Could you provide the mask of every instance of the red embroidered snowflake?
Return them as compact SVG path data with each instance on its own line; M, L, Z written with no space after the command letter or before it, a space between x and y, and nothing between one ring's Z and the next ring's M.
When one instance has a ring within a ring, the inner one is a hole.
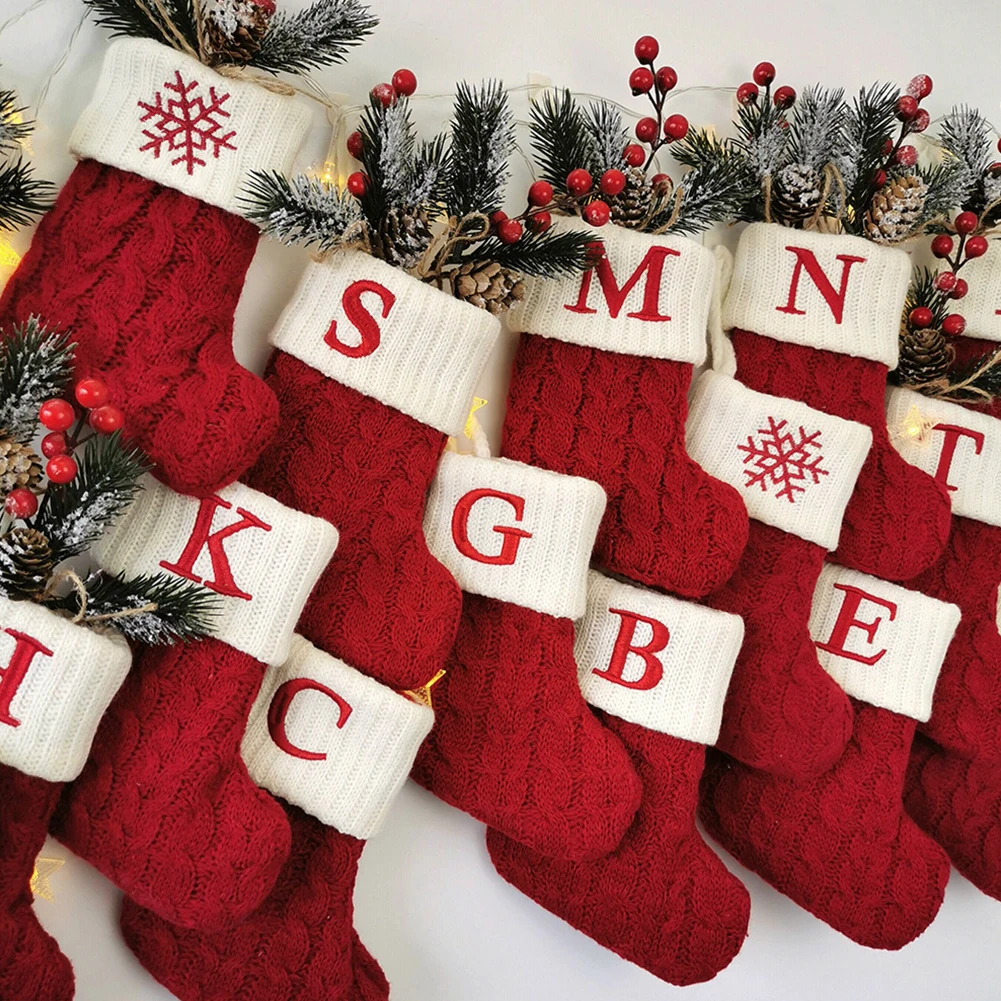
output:
M230 141L236 134L235 130L223 133L223 123L218 119L231 117L222 105L230 98L229 94L218 95L214 87L210 87L207 103L203 97L191 95L200 86L196 80L185 84L179 71L175 71L175 83L165 82L163 88L177 96L165 98L159 90L155 95L155 104L139 101L137 105L145 111L140 122L154 121L153 131L144 128L143 133L150 141L140 147L140 151L152 151L155 159L165 150L169 153L177 151L181 154L171 160L172 165L184 163L190 176L196 166L205 166L207 161L198 155L211 151L213 158L218 158L222 149L236 150Z
M769 415L768 427L758 429L761 440L759 445L749 434L746 445L739 445L738 450L745 453L744 465L753 464L753 468L744 470L747 487L759 484L763 492L768 492L770 484L779 486L776 497L786 497L790 503L795 503L796 495L805 492L808 485L819 483L820 476L829 476L829 471L820 467L824 459L820 452L820 431L807 434L801 425L798 430L798 438L786 430L787 420L777 421Z

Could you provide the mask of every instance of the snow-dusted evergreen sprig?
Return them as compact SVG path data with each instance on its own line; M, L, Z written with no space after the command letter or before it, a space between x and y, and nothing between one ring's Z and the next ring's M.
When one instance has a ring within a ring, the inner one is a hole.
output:
M398 208L407 204L414 187L416 134L408 101L402 97L387 107L372 95L368 107L363 114L359 129L363 139L363 161L367 178L366 192L361 199L362 208L371 226L377 227L390 208ZM411 201L407 207L416 208Z
M34 123L24 119L23 114L25 109L20 106L16 92L12 90L0 89L0 151L10 152L21 146L31 134Z
M654 232L667 226L667 231L680 234L696 234L719 222L727 222L737 219L757 190L756 180L741 157L731 155L707 162L691 169L681 178L674 196L650 221L646 228Z
M38 427L39 409L42 403L61 394L71 379L75 345L67 334L54 331L47 327L36 317L31 317L24 323L13 326L0 341L0 436L27 444L35 435Z
M738 133L733 143L748 159L756 177L762 182L767 178L771 178L790 162L789 151L791 135L786 113L767 100L738 105Z
M847 145L844 133L844 124L846 109L843 90L839 88L827 89L815 85L806 88L794 107L790 125L790 156L792 161L821 172L827 164L838 162L843 158Z
M624 152L630 140L629 135L623 124L622 116L616 106L605 101L590 104L583 121L591 138L592 150L589 165L593 176L600 177L606 170L615 169L623 171L627 169Z
M986 228L996 225L1001 218L1001 178L991 168L992 137L987 121L978 110L965 106L954 106L941 125L939 139L943 154L943 167L953 167L950 183L941 185L938 209L944 213L956 208L976 212L979 217L986 212L986 218L981 219L981 227Z
M30 164L23 157L21 151L35 124L23 118L24 109L20 107L15 91L0 89L0 230L11 230L28 224L50 206L55 193L55 187L49 182L37 179Z

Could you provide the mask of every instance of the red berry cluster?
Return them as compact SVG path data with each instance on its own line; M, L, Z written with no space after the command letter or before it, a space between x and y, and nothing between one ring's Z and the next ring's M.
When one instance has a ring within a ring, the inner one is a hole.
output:
M778 110L787 110L794 105L797 95L793 87L785 85L779 87L772 93L771 86L776 74L775 66L766 60L756 65L752 73L753 80L745 82L739 86L736 93L737 100L741 105L756 104L760 94L759 88L764 88L766 105L770 100Z
M884 154L887 158L886 166L912 166L917 162L918 156L916 148L912 145L904 143L904 139L909 135L923 132L929 127L930 117L926 109L920 108L920 102L932 92L933 84L931 78L926 74L919 74L912 78L905 91L898 99L896 105L896 117L901 123L901 129L896 141L888 139L884 147ZM873 183L879 188L886 180L886 170L879 169Z
M629 166L649 166L658 150L665 145L685 138L689 130L688 120L681 114L672 115L664 119L663 110L667 95L676 86L678 79L676 71L671 66L653 67L660 51L659 41L651 36L643 36L635 43L634 52L640 65L630 73L629 84L634 96L646 95L654 108L656 117L644 117L636 124L635 131L637 139L651 147L649 154L640 145L630 144L623 153Z

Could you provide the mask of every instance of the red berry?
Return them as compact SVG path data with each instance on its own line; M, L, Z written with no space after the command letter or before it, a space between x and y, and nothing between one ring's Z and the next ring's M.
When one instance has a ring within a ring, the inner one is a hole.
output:
M276 5L275 0L251 0L251 4L261 9L268 18L274 15L276 11Z
M988 248L988 242L986 238L982 236L972 236L966 242L964 250L967 258L976 258L984 255Z
M932 91L933 86L932 79L926 74L919 74L912 78L907 87L907 94L919 101L928 96Z
M997 148L1000 153L1001 151L1001 139L1000 137L997 144Z
M363 138L360 131L355 131L347 138L347 151L354 159L361 160L363 153Z
M966 326L966 321L960 314L950 314L945 316L942 322L941 327L942 332L948 336L959 336L963 334Z
M738 103L744 105L755 102L759 94L759 88L753 83L749 81L740 85L737 90L736 96Z
M775 66L766 60L756 65L752 75L754 82L761 86L769 86L775 77Z
M950 294L950 298L956 300L964 298L968 292L968 283L963 278L958 278L954 288Z
M884 143L882 150L882 154L885 156L889 155L893 149L894 144L892 139L887 138Z
M978 222L978 217L973 211L965 211L958 214L954 221L954 225L956 232L960 235L967 235L971 233L976 229Z
M636 137L643 142L651 143L657 138L658 130L658 125L656 120L651 117L646 117L638 121L635 127Z
M656 173L651 179L651 184L655 191L657 191L669 187L671 183L671 179L669 175L665 173Z
M918 156L916 148L910 145L903 145L897 149L893 159L895 164L906 166L913 166L917 161Z
M620 171L614 168L605 172L600 179L599 184L600 189L604 194L612 196L617 195L623 191L626 185L626 176Z
M77 383L74 392L77 402L86 409L91 409L104 405L108 399L108 390L106 384L100 379L92 377L84 379Z
M67 452L67 441L64 433L60 432L51 432L44 436L41 442L40 447L43 457L50 458Z
M495 231L498 226L509 218L506 212L502 210L497 210L490 214L489 219Z
M359 171L351 174L347 180L347 190L353 195L360 198L364 196L368 189L368 176L364 173Z
M930 117L928 112L924 108L919 108L916 114L910 123L910 128L912 132L921 133L927 129L930 123Z
M552 222L552 217L549 212L543 211L531 215L526 221L527 227L534 233L543 233L550 229Z
M887 174L885 170L879 169L873 174L873 182L875 186L881 188L886 184L887 178Z
M678 78L676 72L672 67L666 66L658 69L656 73L656 83L657 89L661 92L668 92L676 86Z
M26 488L18 488L11 491L5 501L5 510L10 516L22 519L32 517L38 510L38 500L36 495Z
M900 120L906 122L914 118L918 110L918 103L915 97L908 95L901 95L896 102L896 117Z
M397 95L408 97L413 95L416 91L417 87L417 79L414 73L408 69L403 68L396 71L392 78L392 87Z
M953 247L953 241L952 237L946 234L941 234L934 237L931 244L931 250L935 257L940 258L946 258L952 253Z
M397 96L392 84L388 83L380 83L373 88L371 92L372 97L378 100L384 107L388 107L394 104Z
M783 86L776 89L773 96L773 100L776 107L782 110L790 108L795 103L796 97L796 91L791 86Z
M95 431L104 434L110 434L122 427L124 423L124 415L120 409L112 405L106 405L90 412L88 422Z
M671 141L677 141L683 139L687 134L689 130L689 123L686 117L680 114L676 114L669 117L664 123L663 127L665 136Z
M583 211L583 218L591 225L597 227L604 226L610 220L610 209L606 202L599 200L595 200L588 204Z
M553 186L548 182L543 180L539 180L532 183L528 192L528 203L533 206L538 207L543 207L550 204L553 200L554 196L554 191Z
M996 161L991 163L987 169L989 173L996 177L997 176L1001 175L1001 161Z
M637 40L634 47L634 53L637 60L642 63L651 63L658 57L660 49L658 41L652 36L646 35Z
M629 85L634 96L647 93L653 88L655 80L653 72L649 68L640 66L634 69L629 78Z
M68 483L76 477L78 469L76 460L70 455L65 454L56 456L50 459L46 466L46 475L52 483L61 484Z
M52 431L64 431L70 428L75 418L75 413L71 404L61 399L50 399L42 404L39 411L39 419L43 426Z
M579 168L570 172L567 178L567 188L570 194L577 196L582 196L591 190L593 182L591 175L587 170Z
M507 244L514 244L523 236L523 228L521 222L515 219L508 219L501 222L497 227L497 235L501 242Z
M631 166L642 166L646 159L646 154L642 146L635 144L629 144L625 149L623 155L625 162Z
M911 327L915 329L924 329L928 328L932 325L934 318L933 314L930 308L922 306L913 308L908 317Z
M942 272L935 277L935 287L940 290L947 292L951 291L955 288L957 281L957 276L952 272Z

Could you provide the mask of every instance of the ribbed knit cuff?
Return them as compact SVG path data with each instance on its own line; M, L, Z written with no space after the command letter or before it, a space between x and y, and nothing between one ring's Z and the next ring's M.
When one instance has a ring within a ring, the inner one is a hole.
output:
M858 237L795 230L773 224L754 223L743 232L738 245L733 275L722 313L725 329L740 328L782 341L878 361L893 369L897 366L899 325L910 277L910 258L900 249L883 247Z
M744 626L740 617L616 581L591 570L589 579L586 617L577 624L575 650L581 689L585 699L592 705L643 727L707 746L716 742L729 680L743 640Z
M241 751L252 780L261 787L310 813L324 824L359 839L367 839L377 832L406 779L418 750L434 723L433 711L406 698L316 648L296 634L288 661L267 671L260 693L250 713Z
M1001 420L948 402L932 399L920 393L895 387L887 391L887 422L891 442L906 461L928 473L948 489L954 514L996 526L1001 526Z
M990 240L986 253L982 257L963 262L962 278L968 282L968 292L963 298L949 302L949 312L961 315L966 321L965 334L970 337L1001 343L1001 248L996 240Z
M820 663L849 696L923 722L931 716L933 693L944 658L960 619L959 607L828 562L822 570L814 595L809 626Z
M837 547L844 512L873 439L869 427L821 412L796 401L755 392L728 377L708 370L697 380L685 434L690 456L712 475L738 488L751 517L831 550Z
M488 312L453 297L363 252L346 252L309 266L271 336L270 343L330 378L375 399L449 435L457 436L465 426L475 386L501 330L499 321Z
M429 494L423 525L429 549L454 576L461 589L558 617L580 618L586 609L587 571L606 500L603 488L590 480L555 473L508 460L445 452Z
M210 633L214 637L266 664L281 664L288 656L292 633L311 590L333 554L339 537L335 528L324 520L286 507L270 497L238 482L201 500L177 493L147 476L144 489L125 514L94 548L95 559L111 573L165 574L202 584L214 594L217 607Z
M130 669L131 655L127 642L116 632L99 633L84 625L77 625L31 601L0 600L0 763L53 783L76 779L85 764L100 721Z
M251 170L289 172L310 125L310 109L292 97L276 95L255 84L221 76L197 60L149 39L124 39L113 42L108 49L93 98L78 120L70 139L71 152L80 159L89 158L139 175L239 215Z
M701 364L706 358L707 323L712 296L715 266L713 253L685 236L653 236L613 225L596 229L578 219L557 219L553 231L584 231L603 241L602 261L583 275L554 280L528 279L524 301L509 313L511 328L611 352Z

